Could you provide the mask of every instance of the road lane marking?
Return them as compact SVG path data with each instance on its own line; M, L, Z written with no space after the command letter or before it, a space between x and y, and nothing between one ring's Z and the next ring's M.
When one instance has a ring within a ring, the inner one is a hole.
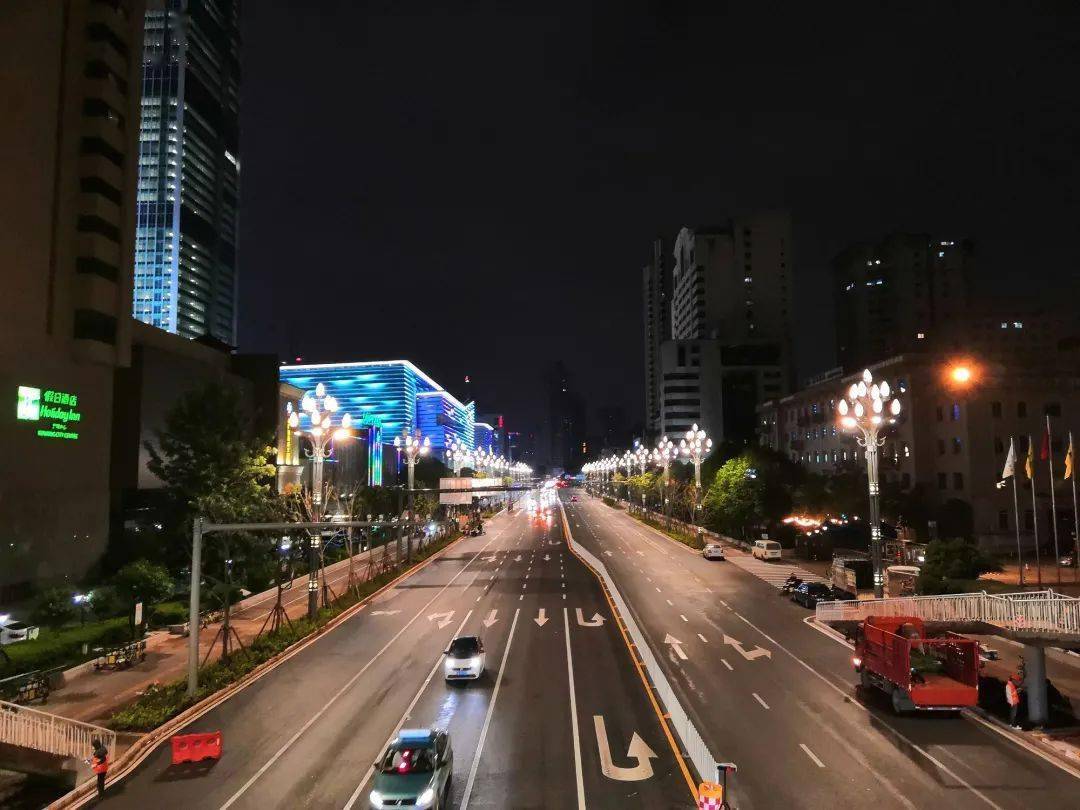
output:
M669 606L673 606L673 604L672 600L668 599L665 600Z
M669 645L676 655L682 660L688 660L688 657L682 649L682 642L677 639L670 634L667 634L663 643Z
M220 810L226 810L236 802L247 790L256 781L280 759L285 753L345 692L349 690L377 659L421 617L425 612L467 569L496 538L492 537L430 600L357 672L316 712L310 716L303 726L289 738L259 770L251 777L221 806Z
M746 650L739 641L725 633L723 636L723 644L734 647L746 660L752 661L760 657L768 657L771 661L771 652L759 646L752 650Z
M542 627L549 620L546 616L546 609L542 607L538 609L538 614L536 618L534 618L534 622L536 622L538 626Z
M468 805L475 781L481 755L499 693L520 612L520 609L516 609L512 622L509 635L492 696L478 742L476 752L474 756L460 806L461 810L467 810Z
M702 642L708 643L708 640L705 636L700 633L696 634Z
M688 622L687 616L680 614L680 618L685 622Z
M564 627L567 662L571 723L575 768L577 798L579 810L585 810L585 804L583 780L581 751L577 713L576 692L574 679L568 613L568 609L564 607ZM579 617L581 612L578 608Z
M597 627L602 626L605 620L599 613L594 613L590 620L585 621L582 608L576 608L576 616L578 624L583 627Z
M633 767L618 767L613 764L605 722L602 714L593 716L602 774L610 779L620 781L640 781L650 778L653 774L651 759L658 757L638 734L634 732L628 749L627 758L636 760L638 764Z
M766 709L770 709L769 705L755 692L751 694L759 703L762 706Z
M731 666L729 662L725 661L727 660L722 658L721 659L722 664L730 671L733 671L733 667Z
M824 764L814 753L807 745L800 743L800 747L815 764L820 768L825 768Z
M415 707L421 696L444 661L443 653L440 653L432 669L398 722L393 732L380 751L380 755L394 740ZM365 785L371 778L374 772L374 764L369 768L345 805L344 810L351 810L362 792ZM453 637L454 639L459 635L471 615L471 609L463 619Z

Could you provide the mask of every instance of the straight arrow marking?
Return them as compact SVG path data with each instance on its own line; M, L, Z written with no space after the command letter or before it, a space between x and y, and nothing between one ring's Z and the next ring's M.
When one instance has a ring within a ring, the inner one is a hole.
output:
M670 645L675 654L682 660L688 660L688 657L682 649L682 642L677 639L670 634L667 634L664 640L664 643Z
M534 620L540 627L547 623L548 619L546 616L546 608L539 608L538 615Z
M493 624L497 622L496 616L497 614L497 609L492 609L482 623L486 628L490 628Z

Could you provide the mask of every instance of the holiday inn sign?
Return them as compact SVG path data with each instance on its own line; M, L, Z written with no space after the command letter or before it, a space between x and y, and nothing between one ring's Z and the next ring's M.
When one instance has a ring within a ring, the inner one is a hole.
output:
M38 423L36 434L40 438L76 440L80 437L77 428L82 416L81 412L78 408L78 398L76 394L49 389L44 390L28 386L19 386L16 413L18 420Z

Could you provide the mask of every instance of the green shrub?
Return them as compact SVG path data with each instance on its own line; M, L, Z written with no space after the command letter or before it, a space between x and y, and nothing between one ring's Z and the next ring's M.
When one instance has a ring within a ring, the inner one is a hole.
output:
M602 499L603 503L612 508L618 509L620 507L617 501L613 498L609 496L603 496Z
M39 638L4 646L10 663L0 659L0 674L9 675L32 671L72 666L98 656L92 648L111 646L129 640L129 635L126 618L117 618L80 627L57 629L41 628ZM88 652L84 655L81 648L84 643L88 645Z
M47 589L40 594L31 613L33 621L47 627L58 628L75 618L77 611L72 599L73 595L68 589L57 587Z
M189 605L178 601L162 603L154 607L149 616L149 626L156 628L160 628L165 626L185 623L189 616Z

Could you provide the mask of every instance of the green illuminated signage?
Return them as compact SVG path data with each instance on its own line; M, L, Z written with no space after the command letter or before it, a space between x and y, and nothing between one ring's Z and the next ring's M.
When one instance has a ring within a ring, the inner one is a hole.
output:
M382 427L382 420L381 415L364 413L360 418L360 425L364 427Z
M75 440L79 439L79 433L72 429L81 419L82 415L78 408L78 398L76 394L48 389L44 391L38 388L27 386L18 386L17 419L21 421L36 422L47 422L48 426L37 427L37 437L54 439Z

